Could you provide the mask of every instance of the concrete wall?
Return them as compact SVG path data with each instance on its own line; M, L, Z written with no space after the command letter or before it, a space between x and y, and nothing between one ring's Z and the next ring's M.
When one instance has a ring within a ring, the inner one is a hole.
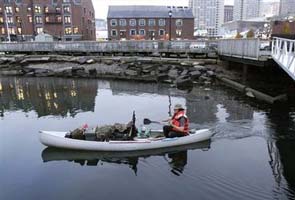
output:
M184 40L186 41L171 41L173 42L165 41L124 41L102 42L92 42L88 41L72 42L34 42L12 43L0 43L0 52L81 52L79 53L88 52L127 52L125 53L134 52L152 52L159 53L163 52L180 53L208 53L208 48L200 49L196 49L191 47L197 42L195 41Z

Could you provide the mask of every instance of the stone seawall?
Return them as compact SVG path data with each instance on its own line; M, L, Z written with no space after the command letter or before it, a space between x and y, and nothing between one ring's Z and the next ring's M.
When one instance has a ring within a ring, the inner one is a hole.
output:
M52 76L56 77L91 78L106 78L132 80L154 82L164 82L174 84L179 88L191 87L195 83L201 83L210 84L216 76L216 73L223 73L216 64L216 60L205 59L193 60L171 59L167 59L143 57L95 57L91 56L85 57L80 57L53 55L47 56L28 56L17 55L13 56L4 56L0 57L0 74L3 76L21 76L44 77L48 77Z

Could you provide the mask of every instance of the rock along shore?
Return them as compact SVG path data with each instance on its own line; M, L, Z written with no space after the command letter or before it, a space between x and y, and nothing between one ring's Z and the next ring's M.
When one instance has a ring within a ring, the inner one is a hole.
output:
M212 59L185 60L181 59L167 59L147 57L103 57L85 56L81 57L54 55L48 55L44 56L40 55L29 56L25 55L15 55L13 56L4 56L0 57L0 75L5 76L47 77L84 78L105 78L131 80L150 82L162 82L174 84L180 89L189 87L193 85L193 83L202 83L209 84L213 81L217 74L223 73L216 64L216 60Z

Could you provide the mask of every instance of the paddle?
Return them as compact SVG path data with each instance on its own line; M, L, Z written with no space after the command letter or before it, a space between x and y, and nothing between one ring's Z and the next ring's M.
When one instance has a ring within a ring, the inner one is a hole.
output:
M134 130L133 130L135 126L136 119L135 115L135 111L133 111L132 120L132 125L130 129L130 131L128 135L130 137L132 137L132 134Z
M163 124L162 122L157 121L153 121L149 119L145 118L143 121L144 125L148 125L152 123Z

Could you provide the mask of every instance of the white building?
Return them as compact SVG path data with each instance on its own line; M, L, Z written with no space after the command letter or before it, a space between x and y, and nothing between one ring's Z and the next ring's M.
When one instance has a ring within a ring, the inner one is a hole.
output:
M260 6L261 0L234 0L234 20L245 20L247 19L259 17Z
M213 37L220 36L220 28L223 23L224 19L224 0L190 0L188 5L192 8L195 20L195 28L196 32L206 32L208 37Z
M259 13L261 17L270 17L274 16L279 15L280 6L280 2L278 1L271 2L267 1L263 1L265 2L261 2L260 8L260 12Z
M295 0L280 0L280 15L284 15L293 14L295 13Z
M96 40L101 41L107 40L108 36L107 25L107 21L104 19L97 19L95 20L96 26Z

